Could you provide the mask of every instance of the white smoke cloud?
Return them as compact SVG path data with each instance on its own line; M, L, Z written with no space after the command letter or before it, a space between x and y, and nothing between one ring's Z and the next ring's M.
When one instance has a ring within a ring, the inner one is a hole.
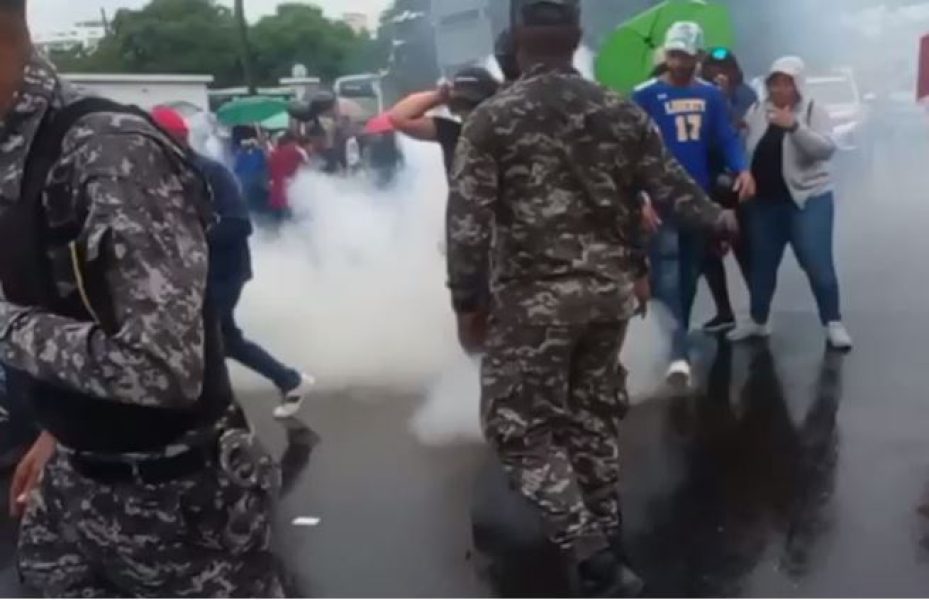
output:
M282 358L312 372L319 380L322 392L350 389L377 389L383 397L399 394L422 394L425 402L410 423L411 431L423 443L432 445L480 441L478 365L458 348L445 280L445 260L438 248L444 237L444 216L447 188L438 147L405 141L406 168L390 190L378 190L366 182L308 174L300 175L290 193L298 218L278 235L260 235L253 243L256 279L247 287L239 315L247 334ZM632 388L642 394L659 375L668 346L654 321L634 323L624 359L632 372ZM238 383L259 386L258 380L236 371Z

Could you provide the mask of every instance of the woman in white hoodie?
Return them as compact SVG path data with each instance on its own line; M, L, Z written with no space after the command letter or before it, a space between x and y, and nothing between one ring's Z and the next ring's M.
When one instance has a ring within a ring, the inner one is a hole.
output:
M853 341L842 323L839 286L833 256L834 200L830 162L837 149L831 137L832 127L828 113L804 92L804 62L796 57L785 57L775 62L766 81L767 97L752 107L746 117L748 147L754 177L758 186L757 196L747 206L749 237L751 245L751 321L731 333L730 340L739 341L771 335L768 323L779 268L786 248L789 243L809 278L830 347L840 350L850 350Z

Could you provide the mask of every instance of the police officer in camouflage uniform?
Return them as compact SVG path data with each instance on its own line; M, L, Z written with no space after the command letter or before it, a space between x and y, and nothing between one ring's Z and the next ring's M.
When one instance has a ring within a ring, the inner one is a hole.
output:
M276 466L255 441L233 400L224 361L217 318L204 300L208 268L206 230L211 220L207 187L182 150L143 116L95 109L61 82L52 67L31 48L25 17L25 0L0 0L0 232L5 246L0 262L0 361L32 380L30 398L47 439L57 439L58 447L28 504L21 528L18 567L25 583L49 596L280 596L269 548L270 506L278 485Z
M526 0L515 29L522 78L477 109L466 123L456 157L447 218L449 283L463 343L468 350L484 352L482 371L482 427L514 485L540 512L548 537L563 550L577 593L587 596L631 595L641 590L641 581L624 565L619 498L619 408L625 396L618 359L629 321L636 309L635 286L643 286L648 273L639 192L643 191L694 227L728 229L735 219L712 203L666 150L652 121L634 104L585 79L570 66L581 37L578 5L570 0ZM481 267L490 256L492 305L488 315L480 310Z

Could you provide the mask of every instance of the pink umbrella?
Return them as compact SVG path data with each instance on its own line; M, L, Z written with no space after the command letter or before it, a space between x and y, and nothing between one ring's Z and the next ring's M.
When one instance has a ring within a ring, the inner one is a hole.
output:
M375 135L393 132L395 128L388 114L386 112L368 121L362 133L369 135Z

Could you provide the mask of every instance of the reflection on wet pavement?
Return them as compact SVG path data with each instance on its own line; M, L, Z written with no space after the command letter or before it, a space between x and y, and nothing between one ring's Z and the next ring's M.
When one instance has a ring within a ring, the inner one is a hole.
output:
M281 490L281 496L282 500L292 493L309 464L312 451L320 441L320 436L300 421L295 419L290 419L283 424L286 432L286 446L279 462L281 470L282 483Z
M738 596L746 593L743 583L765 554L774 551L779 555L779 565L788 577L799 578L805 574L819 537L828 533L831 521L830 507L838 449L836 415L841 397L841 354L825 353L810 408L801 422L795 422L790 413L774 356L766 344L746 347L749 364L745 383L733 393L733 347L721 343L708 375L706 392L693 398L670 400L664 422L669 459L679 466L680 479L670 493L656 494L649 499L643 523L637 523L630 545L650 584L650 592L658 595L717 596Z

